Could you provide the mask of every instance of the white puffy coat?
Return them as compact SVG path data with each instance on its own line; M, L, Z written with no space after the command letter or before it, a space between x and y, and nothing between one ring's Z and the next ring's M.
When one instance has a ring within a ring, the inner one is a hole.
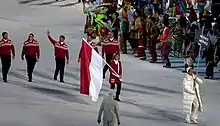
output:
M199 85L203 83L203 81L199 78L195 76L197 75L190 76L192 75L187 74L183 81L183 112L187 114L187 113L191 113L192 109L192 104L194 99L197 97L199 104L199 111L203 111L202 109L202 105L199 89Z

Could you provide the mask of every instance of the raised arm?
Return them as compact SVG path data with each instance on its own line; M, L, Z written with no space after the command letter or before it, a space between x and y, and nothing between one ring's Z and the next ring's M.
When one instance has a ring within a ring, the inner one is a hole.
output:
M47 34L48 38L53 45L55 45L55 43L58 42L51 37L53 36L51 36L49 31L47 31Z

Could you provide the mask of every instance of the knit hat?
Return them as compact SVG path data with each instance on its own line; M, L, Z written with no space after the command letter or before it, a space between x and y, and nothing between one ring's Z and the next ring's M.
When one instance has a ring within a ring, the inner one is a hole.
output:
M187 68L187 72L188 74L190 70L194 68L189 67Z
M109 97L110 96L113 96L114 94L114 90L112 89L111 88L108 92Z

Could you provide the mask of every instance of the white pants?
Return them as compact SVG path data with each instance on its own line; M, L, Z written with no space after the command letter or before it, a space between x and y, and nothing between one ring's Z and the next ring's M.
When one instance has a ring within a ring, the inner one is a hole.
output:
M198 98L196 97L193 101L192 105L191 112L187 113L186 116L186 120L195 119L195 121L198 117L199 104L198 99Z
M103 126L115 126L115 122L113 121L103 121Z
M184 58L184 63L188 65L188 66L192 66L193 64L193 59L190 57L186 58Z

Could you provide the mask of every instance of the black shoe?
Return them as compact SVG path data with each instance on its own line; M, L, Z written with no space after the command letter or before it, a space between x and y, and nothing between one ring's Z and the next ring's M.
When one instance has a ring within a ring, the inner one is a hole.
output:
M32 79L29 79L28 82L32 82Z
M60 80L61 83L66 83L62 80Z
M206 77L203 78L205 79L210 79L210 77L208 76Z
M57 80L56 76L55 78L54 76L54 80Z
M181 72L183 73L187 73L187 71L185 70L183 71Z
M151 63L156 63L158 61L156 60L152 60L152 59L148 62Z
M126 51L122 51L123 54L127 54L127 52Z
M6 83L7 83L7 80L6 79L2 80Z
M143 57L138 60L146 60L146 57Z
M163 67L167 68L171 68L171 65L164 65Z
M121 100L118 98L114 98L114 100L119 101Z

